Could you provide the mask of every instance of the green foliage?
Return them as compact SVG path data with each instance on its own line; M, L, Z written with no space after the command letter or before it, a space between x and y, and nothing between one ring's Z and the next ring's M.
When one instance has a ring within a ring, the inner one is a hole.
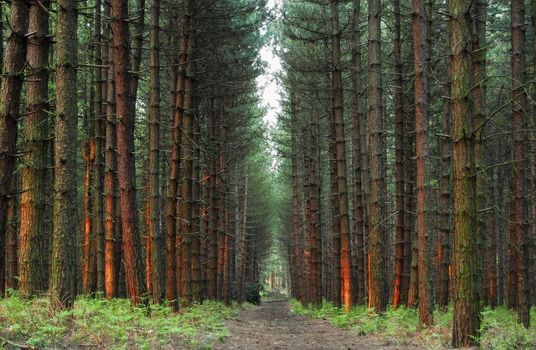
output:
M176 314L172 309L166 306L152 304L147 308L132 308L128 300L121 299L107 300L87 298L79 298L71 311L51 312L48 298L40 298L29 300L22 299L15 293L10 297L0 301L0 350L7 341L39 347L49 347L60 344L64 347L89 346L96 345L110 349L138 348L149 349L166 345L177 347L210 348L213 343L226 337L229 333L222 321L236 315L238 305L228 307L221 303L210 301L195 305Z
M308 307L295 300L291 300L291 308L294 313L327 320L335 326L349 329L359 335L379 335L387 338L390 342L400 345L412 345L428 349L441 349L450 346L452 325L452 310L451 306L446 312L439 310L434 311L434 326L418 331L418 310L402 307L397 309L389 308L385 313L380 315L364 306L354 307L348 314L342 309L334 306L330 303L324 302L321 308ZM507 308L501 307L496 309L486 308L482 312L481 335L480 343L482 349L499 350L536 349L536 327L525 328L517 322L517 316ZM536 319L536 309L532 309L532 319Z

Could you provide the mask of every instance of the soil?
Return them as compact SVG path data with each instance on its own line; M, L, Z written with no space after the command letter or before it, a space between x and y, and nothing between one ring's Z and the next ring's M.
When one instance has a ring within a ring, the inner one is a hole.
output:
M226 322L231 334L223 343L216 344L215 349L220 350L298 350L305 349L318 350L340 349L349 350L360 349L364 350L381 349L387 350L404 349L416 349L405 346L392 346L388 341L373 337L361 337L353 334L347 329L339 329L332 326L325 320L313 319L309 317L296 315L292 313L286 300L275 300L265 302L259 306L242 312L237 318Z

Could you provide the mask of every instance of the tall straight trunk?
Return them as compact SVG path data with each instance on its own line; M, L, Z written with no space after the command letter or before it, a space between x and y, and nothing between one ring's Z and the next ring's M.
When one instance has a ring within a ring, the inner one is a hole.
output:
M454 243L453 247L454 279L453 299L454 303L453 326L453 347L474 346L478 341L480 325L480 294L481 286L478 282L479 266L478 238L476 234L476 196L474 116L473 104L470 93L474 85L474 79L471 55L471 33L470 10L471 0L451 0L449 4L449 17L450 53L452 58L451 71L452 83L451 87L452 119L454 206Z
M370 192L369 235L369 255L368 259L369 269L369 291L368 295L369 307L383 312L387 303L385 289L386 241L387 237L386 228L384 222L385 216L386 190L385 175L383 130L381 56L381 4L379 0L370 0L368 4L368 41L369 63L369 140Z
M119 245L119 232L118 228L119 224L117 193L117 143L116 126L115 103L115 75L112 62L113 52L113 48L110 42L110 28L106 27L106 42L104 62L108 67L106 71L107 82L105 92L103 89L103 99L106 99L106 119L105 142L105 175L104 185L105 207L105 248L104 257L105 271L104 275L105 281L105 295L108 300L117 296L118 289L117 287L119 270L116 268L119 258L115 253ZM106 1L104 16L109 17L111 13L111 7L109 1Z
M103 194L105 165L104 152L106 129L106 124L104 118L104 102L105 98L103 94L106 84L106 71L102 68L103 64L103 54L102 16L101 12L102 0L96 0L95 5L95 43L94 55L96 67L95 68L95 99L93 108L94 124L94 128L93 132L94 138L95 155L94 164L94 172L92 180L93 194L92 205L93 216L92 231L95 249L94 253L96 281L96 290L100 292L104 291L105 279L105 266L104 251L105 247L104 226L104 198ZM104 45L104 52L108 48Z
M218 207L218 190L217 186L218 156L216 141L217 135L217 120L214 99L212 96L211 99L209 109L209 143L212 153L209 158L210 160L209 195L208 230L209 253L208 276L208 297L215 300L217 296L218 262L218 247L217 224L219 212Z
M530 243L529 247L530 251L529 256L530 258L529 263L532 270L529 270L529 276L531 276L531 281L528 288L532 291L532 297L530 301L530 305L536 305L536 280L536 223L533 219L530 228L530 237L528 240ZM530 145L531 149L531 158L530 162L531 174L531 190L532 194L531 198L531 212L530 210L531 217L536 219L536 136L533 131ZM536 0L531 0L531 17L533 36L536 34ZM536 66L536 40L533 40L533 55L532 60L533 66ZM533 92L532 98L536 98L536 80L534 80L536 76L536 69L533 72Z
M51 303L54 308L60 309L72 307L75 296L75 245L76 231L72 229L76 226L76 218L75 207L77 187L76 178L77 101L76 86L77 75L76 71L77 63L77 2L73 0L58 0L57 5L58 10L56 27L57 31L56 62L56 95L55 151L54 155L55 163L53 224L54 228L52 246L52 266L50 284Z
M445 310L448 307L449 297L449 283L450 279L449 275L450 253L451 230L450 222L451 200L450 172L451 164L451 102L447 97L443 103L442 134L440 141L441 168L438 210L438 232L436 244L436 274L437 278L436 297L436 303ZM450 75L447 71L447 81L444 86L445 92L445 96L449 96L451 87L450 80Z
M409 307L414 306L416 301L416 290L414 281L416 274L413 267L413 244L415 240L415 194L414 190L416 182L415 159L415 136L414 132L415 128L415 119L408 116L405 120L405 147L404 164L405 194L404 239L405 243L403 255L404 262L403 267L401 287L401 300ZM413 115L410 111L409 115Z
M350 240L351 236L349 218L348 207L346 173L345 138L343 112L343 92L341 67L340 38L341 32L339 28L339 0L331 0L332 60L332 73L331 77L332 91L332 116L335 127L336 156L337 164L338 215L340 234L340 254L341 302L344 306L346 311L349 312L352 305L352 297L350 249Z
M239 301L243 301L245 297L246 269L247 266L249 239L247 231L248 217L249 214L248 209L248 193L249 189L248 184L249 177L246 168L244 183L243 206L242 211L241 236L241 252L239 280L238 291L239 297Z
M49 2L45 1L40 5L32 3L30 9L28 30L31 34L28 39L27 54L28 67L27 90L26 99L28 112L24 118L24 149L22 177L21 216L19 238L19 291L24 295L31 296L46 291L48 287L48 267L46 263L48 259L47 241L50 233L45 230L47 227L45 221L49 218L47 201L48 173L49 150L48 145L49 130L48 125L48 62L50 39L48 35L49 25L48 12Z
M168 194L166 204L166 277L166 299L170 302L175 302L177 297L176 283L177 277L176 271L177 267L175 258L177 253L175 249L176 233L176 218L175 220L178 195L180 160L180 150L181 134L180 125L182 118L184 75L184 59L186 42L182 39L180 43L179 57L176 63L177 68L172 69L171 80L171 101L172 106L171 110L173 123L171 135L172 140L171 145L170 173L169 178Z
M364 229L363 186L362 167L361 120L367 117L363 114L362 98L361 67L362 55L359 46L361 39L361 32L359 27L361 14L360 10L361 6L361 0L354 0L353 5L353 11L352 23L353 27L352 54L352 113L353 135L352 145L354 184L354 218L355 226L354 230L355 250L351 252L355 255L356 264L354 293L355 297L354 304L363 304L366 298L365 287L365 258Z
M83 211L82 238L83 236L83 256L82 279L82 292L88 294L95 291L95 283L93 283L96 270L92 269L95 257L93 248L94 238L92 235L92 189L91 185L95 158L95 148L94 137L92 132L93 124L89 115L84 114L84 123L86 126L86 132L88 135L87 142L84 142L83 149L83 158L85 162L84 175Z
M219 115L218 122L218 130L217 143L219 159L217 188L218 194L217 209L218 207L218 219L216 228L218 249L217 258L217 296L218 300L223 300L224 286L224 278L226 246L226 232L225 227L226 204L225 197L226 193L225 188L226 187L224 174L225 172L225 155L223 150L225 137L225 131L224 127L225 119L222 105L222 110Z
M159 254L161 250L160 243L160 156L160 35L159 37L160 29L159 25L160 19L160 4L159 0L152 0L151 5L150 61L150 85L149 108L149 172L147 196L146 217L147 234L146 243L146 269L147 289L151 292L154 303L160 302L162 288L160 274L160 263Z
M181 41L184 41L186 46L184 74L183 109L183 114L181 122L181 154L180 161L181 167L180 172L181 176L180 180L179 199L179 204L177 208L176 224L178 237L180 241L180 255L181 259L180 272L179 289L181 304L185 305L191 302L191 269L190 271L191 259L192 227L191 223L193 198L192 197L192 149L194 146L192 142L194 117L192 114L192 90L193 86L192 77L192 40L190 36L191 32L190 25L191 15L190 1L186 0L183 4L183 24Z
M415 80L415 122L416 144L417 198L418 276L419 314L419 326L430 326L433 322L433 315L428 250L429 252L429 236L426 229L427 214L426 185L427 178L426 163L428 156L427 144L428 140L428 66L429 48L427 44L427 34L426 17L432 14L425 12L424 0L413 0L413 27Z
M511 4L512 24L512 31L511 35L512 45L512 108L514 131L513 170L514 215L513 228L515 241L509 243L517 252L515 262L511 260L510 264L515 264L516 276L517 309L519 320L525 327L529 326L530 321L529 304L527 296L528 292L527 255L528 251L527 247L528 225L527 220L528 208L526 194L527 189L526 178L527 161L524 152L526 145L525 131L527 124L525 113L527 106L527 98L524 85L525 81L525 49L524 0L512 0Z
M395 275L393 301L393 307L398 307L400 300L404 267L405 231L405 200L404 157L404 153L405 122L403 94L403 66L401 52L402 43L401 40L401 25L400 0L394 0L395 29L394 46L395 70L395 121L396 125L395 140L395 170L396 204L395 243L396 241L395 264Z
M472 12L473 17L472 24L472 57L473 59L475 87L473 92L475 111L475 160L477 188L477 235L479 240L480 250L485 261L489 258L487 253L486 244L486 225L485 212L482 211L486 205L485 197L486 185L484 170L485 165L484 160L483 124L486 117L486 25L486 0L478 0L473 3ZM487 283L485 274L482 280L484 291ZM487 305L487 293L483 293L483 301Z
M118 175L119 196L122 230L123 248L125 263L126 283L128 295L134 305L140 302L145 293L144 274L141 258L141 246L136 213L134 145L134 116L129 110L130 97L129 88L129 73L128 44L129 40L128 27L128 0L112 0L112 26L114 53L113 57L115 76L117 131Z
M295 298L301 301L303 297L302 269L301 267L302 255L300 238L299 211L298 180L298 126L295 96L294 91L290 90L291 118L291 174L292 208L292 246L293 244L292 261L294 275L293 277L294 281L292 293Z
M496 240L497 222L498 222L496 209L498 201L496 186L494 186L486 193L486 202L493 207L488 218L487 233L487 243L485 247L487 258L485 269L486 269L486 285L484 285L484 293L486 293L489 305L494 309L497 305L497 290L496 286L497 278L496 270L497 256L497 244ZM497 184L500 182L495 182L496 169L490 169L490 178L493 184Z
M202 120L198 114L194 122L193 140L194 148L193 158L192 179L193 183L192 194L193 201L192 216L192 243L191 247L192 253L191 267L192 285L192 301L197 302L202 301L202 273L203 267L202 262L203 254L201 242L205 237L202 230L201 223L201 213L202 197L200 180L201 154L201 147L199 146L201 141L201 136Z
M26 60L27 35L29 16L30 2L26 0L15 0L11 2L9 20L11 32L7 40L5 63L3 70L4 77L1 82L0 103L0 296L4 296L5 288L5 258L7 229L8 225L7 219L8 207L11 194L11 187L16 158L17 126L20 115L21 94L23 79L23 70Z
M332 271L336 271L332 275L332 301L337 307L341 307L341 289L340 266L340 248L341 244L340 229L340 223L337 219L339 215L337 185L337 164L336 153L335 130L335 125L333 120L331 118L329 151L330 155L330 203L332 247L331 248L331 259Z

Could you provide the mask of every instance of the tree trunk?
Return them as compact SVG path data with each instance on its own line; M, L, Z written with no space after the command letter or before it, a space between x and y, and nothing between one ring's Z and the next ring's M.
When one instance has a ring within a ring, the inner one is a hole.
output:
M424 0L413 0L413 26L415 81L415 122L416 144L417 198L417 224L418 258L418 284L419 306L419 326L429 326L433 324L433 316L429 262L429 236L426 230L427 208L426 194L427 190L426 182L427 178L426 163L428 156L428 97L429 93L428 86L428 67L429 49L426 38L428 34L426 20L432 14L425 12Z
M298 300L303 301L303 290L301 260L302 254L300 238L299 215L298 181L298 125L296 107L296 103L293 91L290 91L291 125L291 180L292 202L292 239L293 249L292 262L294 274L293 278L294 282L292 292L294 297Z
M77 189L76 179L77 109L76 69L77 65L77 2L73 0L58 0L57 5L58 11L57 15L56 78L56 95L55 156L54 199L53 220L52 265L50 285L51 304L55 309L71 308L75 297L75 255L76 222L75 206Z
M450 53L452 58L451 71L452 84L451 89L452 113L453 166L454 200L454 242L453 251L454 273L454 282L453 299L454 303L453 326L453 347L459 347L477 345L480 326L480 294L481 286L478 282L479 266L478 238L476 234L476 186L474 148L475 144L474 129L474 112L470 92L474 85L474 79L471 55L471 35L470 8L471 2L467 0L451 0L449 4L449 19Z
M115 253L119 244L119 232L118 228L119 224L117 193L117 144L116 125L115 102L115 74L112 61L113 53L113 48L110 42L110 28L106 27L106 43L108 44L105 50L105 62L108 67L106 74L107 82L105 92L103 89L103 99L106 98L106 124L105 147L105 181L104 185L105 207L105 251L104 255L105 273L105 295L108 300L117 296L118 290L118 277L119 271L116 267L120 256L116 256ZM106 0L105 7L105 17L109 18L111 11L110 3Z
M346 175L345 137L343 113L343 92L341 67L340 38L341 32L339 28L339 0L331 0L332 60L332 73L331 77L332 95L332 116L335 127L335 134L337 169L338 215L340 234L340 256L341 302L344 306L346 311L350 311L352 304L351 265L350 258L351 254L350 249L350 240L351 234L350 229L348 207Z
M405 117L404 113L403 88L404 84L403 77L403 66L401 52L401 25L400 0L394 0L395 29L394 46L395 68L395 129L395 168L396 208L395 239L396 245L394 293L393 298L393 307L397 308L400 302L401 291L404 268L405 230L405 200L404 157Z
M368 4L368 10L369 16L368 21L369 81L369 140L370 192L369 235L369 255L368 259L369 269L369 291L368 296L369 306L381 312L385 309L387 302L385 286L386 280L385 268L387 263L386 259L386 248L385 244L387 237L386 227L384 223L385 217L386 189L385 176L383 126L382 103L381 26L381 2L377 0L370 0Z
M21 294L31 296L44 292L48 289L48 268L45 263L48 258L47 242L50 232L45 231L47 227L45 221L49 218L46 192L49 168L49 153L48 140L49 136L48 119L48 62L50 38L48 33L49 27L48 12L49 2L45 1L40 5L32 3L30 9L28 30L31 34L28 38L28 43L26 56L28 61L28 76L26 86L27 93L26 98L28 112L24 118L24 149L22 177L21 212L19 239L19 290Z
M9 22L11 26L11 32L7 40L5 63L3 70L4 77L1 83L0 108L0 296L4 296L5 288L5 245L8 225L7 218L8 207L11 194L12 177L16 161L17 125L20 115L21 94L23 79L23 70L26 60L27 35L30 3L26 0L13 0L10 6Z
M527 106L526 100L527 98L524 85L525 81L525 52L524 0L512 0L511 4L512 24L512 109L514 128L513 173L514 215L513 228L515 241L510 243L517 252L515 261L509 262L515 264L516 276L517 309L519 320L526 328L530 324L529 304L527 296L528 291L527 258L527 247L528 225L527 219L528 209L526 194L528 187L526 183L526 175L527 163L524 150L526 146L525 130L527 129L527 119L524 114Z
M159 254L161 250L160 243L160 132L160 31L159 23L160 21L160 4L159 0L152 0L151 7L150 59L150 85L149 108L149 173L147 194L146 219L147 230L146 247L146 269L147 289L151 292L154 303L159 303L161 300L161 294L162 288L160 274L160 264Z
M103 64L103 42L101 14L101 0L96 0L95 7L95 47L94 51L95 61L95 79L96 83L95 92L95 101L93 109L94 117L94 131L93 129L95 153L93 181L92 185L93 189L92 209L93 215L92 231L95 249L94 256L96 271L96 290L100 292L104 291L105 279L105 263L104 210L104 177L105 167L104 151L106 132L106 125L104 117L104 106L105 97L104 93L107 80L107 70L102 68ZM104 51L107 52L107 47L105 44Z
M440 189L438 211L438 232L436 246L436 264L437 268L436 273L437 284L436 293L436 303L445 310L448 306L449 300L449 284L450 278L449 274L450 256L451 229L450 222L451 200L450 172L451 164L451 102L449 98L445 98L443 103L442 136L440 142L441 166ZM447 71L447 81L445 84L445 96L449 96L451 87L450 78L450 73Z
M352 86L353 90L352 97L352 109L353 137L352 145L354 176L354 217L355 227L354 231L355 247L355 253L352 249L356 262L356 271L354 293L355 297L354 304L361 305L366 301L365 284L364 221L362 163L361 124L361 120L365 118L363 111L362 100L361 94L363 89L362 82L361 65L362 55L359 46L361 39L361 32L359 27L361 14L360 10L361 4L361 0L354 0L353 5L353 15L352 19L353 23L352 60Z
M116 99L117 134L118 172L119 198L121 216L123 247L125 262L126 283L128 295L133 305L139 304L145 293L145 284L144 271L141 259L141 245L137 221L136 208L135 185L134 138L134 115L129 112L130 95L129 91L128 28L128 0L112 0L112 25L114 52L113 58L114 62Z

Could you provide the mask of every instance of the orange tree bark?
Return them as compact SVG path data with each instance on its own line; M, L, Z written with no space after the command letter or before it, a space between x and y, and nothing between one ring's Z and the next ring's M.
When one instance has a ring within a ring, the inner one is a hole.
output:
M25 0L14 0L10 6L9 22L11 27L11 32L7 40L5 63L1 85L0 100L0 296L4 296L5 286L5 250L6 234L8 225L7 220L8 207L11 194L12 175L14 170L17 138L17 124L20 117L20 111L21 95L27 43L27 36L30 2Z
M418 258L418 285L419 307L419 326L430 326L433 322L433 318L430 271L428 258L429 236L426 231L427 206L426 199L426 184L427 178L426 163L428 155L427 145L428 141L428 61L427 28L425 18L432 15L425 12L424 0L412 0L413 12L413 40L415 76L414 84L415 100L415 115L417 190L417 224Z
M450 53L452 58L451 71L452 84L451 89L452 111L453 170L454 202L454 243L453 247L454 279L453 299L454 303L453 326L453 347L474 346L478 341L480 325L480 293L481 287L478 276L480 272L479 265L478 238L476 234L476 186L474 148L475 144L474 133L474 109L470 93L474 85L474 80L471 53L471 28L470 7L472 2L468 0L454 0L449 3L449 18Z
M49 132L47 111L48 107L48 62L50 38L49 36L48 1L44 1L41 5L33 2L30 8L28 32L32 33L28 39L27 53L28 69L26 88L27 92L26 97L28 111L24 119L24 149L22 177L21 212L19 239L19 291L24 295L29 296L44 292L48 289L48 268L45 263L48 258L47 242L50 232L46 231L47 226L45 222L49 217L48 212L47 184L49 168L49 150L48 146Z
M52 262L50 286L51 303L53 307L59 309L72 307L75 295L75 255L76 223L75 207L77 187L76 180L76 154L77 102L76 85L77 75L76 71L77 63L77 2L73 0L58 0L57 5L58 11L57 16L56 79L56 94L55 157L53 225Z
M110 299L117 296L118 276L119 272L116 266L120 256L116 256L115 252L119 244L117 200L117 141L116 128L115 105L115 76L113 66L111 59L113 56L113 49L111 45L107 45L103 59L108 67L106 71L107 82L103 94L106 101L105 159L105 177L104 181L105 211L104 223L105 245L104 259L105 269L104 275L105 283L104 289L106 298ZM105 3L105 17L109 17L111 13L111 8L109 2ZM109 44L110 36L110 29L107 25L106 32L106 43Z
M134 135L134 115L130 113L129 106L130 99L129 86L129 75L128 44L129 40L128 29L128 0L112 0L112 27L114 52L113 56L115 75L117 130L118 178L122 230L123 248L125 263L126 283L128 295L134 305L138 304L145 293L144 274L141 258L141 244L137 222L135 188Z
M344 306L346 311L350 311L352 304L352 293L350 251L350 240L351 234L350 229L348 207L346 175L345 136L343 114L343 98L341 65L340 40L341 32L339 28L339 0L331 0L331 19L332 41L332 73L331 77L332 91L332 116L335 127L335 133L337 169L338 217L340 233L340 254L341 302Z

